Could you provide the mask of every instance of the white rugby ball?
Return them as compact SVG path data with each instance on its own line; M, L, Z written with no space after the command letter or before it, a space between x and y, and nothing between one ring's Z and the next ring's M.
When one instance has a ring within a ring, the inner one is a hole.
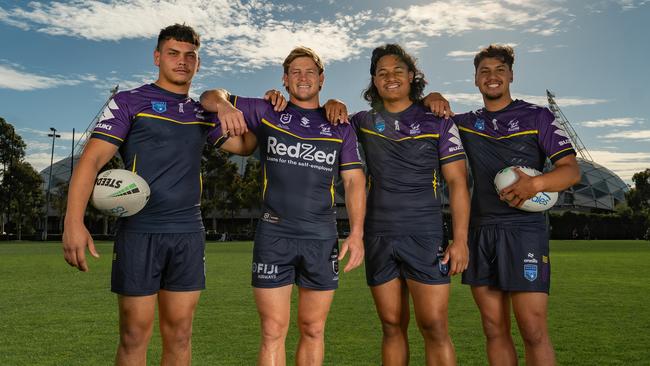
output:
M133 215L139 212L145 206L149 199L150 195L150 188L146 181L136 174L130 171L122 169L113 169L102 172L97 176L92 194L91 201L94 207L103 213L111 216L124 217Z
M537 176L543 174L539 171L533 168L518 166L510 166L499 171L495 177L494 182L495 187L498 193L503 189L515 183L519 179L515 169L518 168L524 173L530 176ZM557 192L538 192L536 195L527 200L520 206L518 208L524 211L531 212L541 212L549 209L556 203L559 196Z

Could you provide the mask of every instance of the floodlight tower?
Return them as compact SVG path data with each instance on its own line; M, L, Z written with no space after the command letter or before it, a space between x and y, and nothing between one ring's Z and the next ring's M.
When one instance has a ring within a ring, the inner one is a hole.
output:
M588 161L593 161L593 159L585 146L582 142L580 138L563 113L555 101L555 94L548 90L546 90L549 107L556 119L567 134L569 138L570 138L574 148L581 158Z

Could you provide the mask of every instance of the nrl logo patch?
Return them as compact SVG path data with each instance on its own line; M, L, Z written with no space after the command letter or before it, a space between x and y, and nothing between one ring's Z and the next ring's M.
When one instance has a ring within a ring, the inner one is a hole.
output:
M166 102L158 101L151 101L152 109L156 112L158 113L162 113L166 112L167 108L167 104Z

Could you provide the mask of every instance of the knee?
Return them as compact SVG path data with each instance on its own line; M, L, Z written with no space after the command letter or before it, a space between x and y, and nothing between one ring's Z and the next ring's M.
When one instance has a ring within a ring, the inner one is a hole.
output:
M283 341L286 336L288 329L288 323L283 322L272 319L263 319L261 322L261 334L263 342L268 343L272 343L276 342Z
M191 342L192 330L192 326L191 322L187 323L163 326L161 326L161 334L163 338L163 342L168 346L172 345L176 348L186 348L190 347Z
M504 337L510 337L510 331L508 322L495 319L487 318L483 318L482 323L485 336L489 340L494 339L498 339Z
M424 337L436 342L446 342L448 339L448 324L446 316L429 319L419 322L418 325L422 334Z
M381 320L382 326L382 330L384 337L401 337L407 332L408 328L408 321L405 321L399 317L383 317Z
M544 327L535 325L525 325L520 328L521 335L525 345L528 347L534 347L544 343L547 341L548 335Z
M325 321L309 321L311 322L304 321L300 321L299 326L300 332L302 337L308 338L316 340L323 339L324 337Z
M152 333L152 327L144 325L122 325L120 331L120 346L127 350L132 349L136 349L147 345Z

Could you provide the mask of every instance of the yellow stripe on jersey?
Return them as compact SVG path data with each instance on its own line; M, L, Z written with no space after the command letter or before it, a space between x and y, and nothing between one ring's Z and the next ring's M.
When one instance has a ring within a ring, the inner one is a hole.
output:
M538 130L523 131L509 135L497 137L490 136L486 134L482 133L469 129L465 127L459 127L460 130L481 136L493 139L498 140L524 135L538 134Z
M104 133L103 132L93 131L92 134L98 134L107 136L118 140L123 142L125 140L123 139L118 137L110 134Z
M439 134L424 134L416 136L411 136L398 139L393 139L373 131L363 128L359 129L364 133L374 135L393 141L399 142L407 140L417 139L424 138L435 138L435 139L439 138Z
M200 173L199 173L200 189L200 198L202 195L202 190L203 186L202 181L202 177Z
M550 156L549 155L549 159L551 159L557 155L564 152L569 150L573 150L573 147L571 147L561 150Z
M330 188L331 198L331 207L334 207L335 202L335 198L334 181L334 177L332 177L332 180Z
M233 107L235 107L236 109L237 105L238 96L234 96Z
M268 182L266 169L266 165L264 166L263 183L263 188L262 199L266 198L265 197L265 195L267 188Z
M444 160L450 158L461 155L465 155L465 153L463 152L454 154L441 158L440 159L440 160Z
M435 169L433 172L433 179L432 183L434 191L434 198L436 198L438 197L437 192L438 183L437 180L437 174Z
M136 167L137 157L137 153L136 155L135 153L133 162L132 167L132 172L135 173L136 173Z
M183 125L204 125L212 127L216 126L215 125L215 123L197 121L185 122L178 121L170 118L154 115L146 113L139 113L135 116L138 117L145 117L163 120Z
M213 144L213 146L217 146L221 141L229 137L227 136L229 135L223 135L219 137Z
M358 165L362 165L362 163L360 162L352 162L348 163L340 164L341 167L346 166L358 164Z
M312 138L302 137L290 132L276 126L265 119L263 117L262 121L264 124L272 128L299 139L304 140L313 140L326 141L330 141L340 143L344 142L343 141L342 139L330 138Z

